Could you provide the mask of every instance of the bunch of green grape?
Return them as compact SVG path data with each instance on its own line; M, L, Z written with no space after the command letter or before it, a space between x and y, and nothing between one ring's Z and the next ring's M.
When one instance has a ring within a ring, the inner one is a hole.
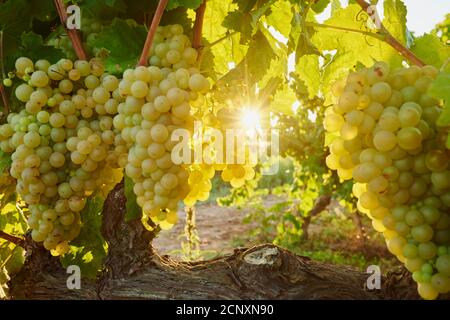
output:
M202 158L199 163L195 163L189 167L189 177L188 181L190 190L184 200L185 205L192 206L198 201L205 201L209 198L212 187L211 181L214 177L216 173L221 171L221 177L223 181L230 183L232 187L237 188L241 187L246 181L254 178L255 174L254 168L257 162L250 162L248 156L249 148L242 149L238 148L238 144L243 142L242 140L234 144L234 155L233 159L227 158L227 154L230 150L227 149L227 137L225 131L220 131L221 126L217 121L213 123L209 122L202 122L202 144L201 148ZM220 144L216 146L212 131L219 131L222 138ZM220 158L218 155L220 147L223 147ZM232 142L228 141L231 146ZM210 117L209 121L214 117ZM238 161L239 155L241 159Z
M119 93L124 97L124 101L118 105L118 112L113 121L115 128L119 129L128 149L128 156L125 172L134 181L134 191L137 197L137 203L142 207L144 214L165 229L172 227L177 222L177 210L179 201L183 200L190 191L188 182L189 176L189 164L172 160L172 150L179 141L172 141L172 133L178 129L192 134L193 120L191 113L191 103L204 101L203 96L209 89L209 81L195 68L198 52L191 47L189 38L183 34L184 29L179 25L158 26L150 52L149 67L140 66L125 71L119 85ZM189 133L187 139L191 138Z
M330 145L330 154L326 159L327 165L338 173L343 180L354 179L353 193L358 199L358 208L370 217L375 230L383 233L388 248L413 274L413 278L418 284L418 292L424 299L436 299L438 295L450 292L450 172L449 163L450 155L444 144L446 133L444 129L437 126L436 121L442 110L440 102L429 96L426 91L439 72L433 66L403 68L391 71L385 62L377 62L370 68L365 68L349 74L345 82L339 82L333 88L333 93L337 98L336 103L325 111L324 127L334 139Z
M208 199L212 188L211 179L215 176L216 172L221 172L220 175L223 181L228 182L234 188L238 188L245 184L245 182L254 178L255 174L256 159L258 150L257 149L251 150L251 144L258 140L249 138L253 131L244 129L241 131L232 132L231 135L227 135L227 129L241 129L240 117L241 113L239 109L231 109L224 106L215 114L210 110L203 110L196 108L192 108L195 110L194 117L202 120L201 135L202 143L201 148L202 162L190 167L189 183L190 187L190 191L183 202L190 207L198 201L204 201ZM251 161L250 150L254 151L254 161ZM220 101L225 102L221 98Z
M193 207L197 201L205 201L209 199L212 186L211 180L215 175L217 167L218 166L203 163L199 164L193 164L187 169L189 174L188 180L189 192L183 200L184 204L189 207Z
M113 118L122 99L118 92L119 81L115 76L105 74L101 61L94 59L87 61L62 59L53 64L45 60L39 60L34 63L29 58L21 57L15 62L16 74L21 83L15 88L15 96L25 106L20 112L8 114L7 123L0 126L0 146L1 150L12 154L11 176L17 179L16 191L28 205L30 213L28 223L32 231L33 240L43 243L44 247L56 255L65 253L68 249L68 243L76 237L80 230L80 212L84 209L87 197L96 194L105 195L123 178L118 160L122 158L126 148L118 133L113 127Z

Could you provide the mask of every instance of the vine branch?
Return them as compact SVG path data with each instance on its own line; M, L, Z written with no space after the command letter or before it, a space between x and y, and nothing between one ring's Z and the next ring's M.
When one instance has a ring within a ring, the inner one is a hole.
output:
M346 32L361 34L363 35L372 37L382 41L385 41L385 36L384 36L380 33L376 33L368 31L361 30L343 27L336 26L332 25L316 23L312 22L306 22L305 25L307 26L323 28L330 29L338 30Z
M205 48L209 50L210 49L221 42L229 38L238 33L237 31L232 31L234 32L228 32L223 36L212 42L205 46Z
M0 238L1 238L15 244L15 245L25 248L25 240L19 237L11 235L0 230Z
M73 48L79 60L87 60L87 55L82 44L82 42L79 34L76 29L68 29L66 24L68 16L67 15L66 8L64 4L63 0L54 0L54 3L56 8L62 24L66 31L72 43Z
M0 82L0 93L2 97L2 99L4 106L4 114L2 115L8 115L10 110L9 107L9 105L5 89L2 82L1 84Z
M152 20L151 25L148 31L145 43L138 64L138 66L147 66L148 54L152 45L153 39L160 21L168 2L168 0L160 0Z
M331 199L331 195L322 195L318 198L317 198L313 207L308 213L304 219L303 222L302 226L303 236L303 240L308 240L309 236L309 226L311 222L312 218L319 214L326 209L326 208L330 203Z
M198 49L201 47L201 39L202 33L203 23L206 7L206 0L204 0L201 5L197 8L196 12L196 16L193 28L193 33L194 31L193 38L193 42L192 44L193 48Z
M356 1L366 13L367 13L374 23L379 29L380 33L384 35L384 41L387 43L412 63L418 66L423 66L426 64L422 60L415 55L412 51L407 48L396 39L392 35L379 20L379 18L377 14L370 11L372 6L364 0L356 0Z

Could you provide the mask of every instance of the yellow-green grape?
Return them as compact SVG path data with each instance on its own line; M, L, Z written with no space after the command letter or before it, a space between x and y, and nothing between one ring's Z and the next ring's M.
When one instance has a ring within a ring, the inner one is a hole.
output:
M19 83L15 93L17 98L24 103L24 107L19 113L11 113L7 119L7 123L0 126L0 145L3 151L11 153L12 162L10 173L17 180L16 191L29 206L30 212L28 219L32 232L32 238L40 243L54 255L60 255L68 252L68 243L76 237L80 230L80 214L86 205L87 197L94 194L106 195L122 177L117 161L127 150L120 138L120 133L113 128L113 117L117 112L117 106L123 99L115 95L114 102L109 102L107 113L105 105L111 98L110 92L117 89L118 80L113 76L107 75L102 78L103 68L98 61L78 61L74 64L69 59L62 59L53 65L45 60L38 60L35 65L27 58L19 58L16 63L16 73L28 83ZM86 108L90 109L89 113L82 111ZM98 77L105 81L100 84Z
M195 97L208 91L210 82L195 68L197 52L190 47L189 39L183 35L183 27L176 25L158 28L153 45L150 51L149 67L139 66L134 69L128 69L124 71L122 80L118 83L105 77L101 80L105 89L117 91L123 99L118 105L100 91L96 100L105 103L105 113L118 110L112 122L113 128L120 132L120 137L128 152L125 162L125 171L134 183L134 191L137 197L137 203L142 207L144 214L165 229L171 227L177 220L176 214L179 202L184 199L186 205L192 205L198 200L208 198L210 183L204 182L201 187L197 187L208 174L204 175L202 170L191 168L173 159L172 151L176 143L171 141L172 134L176 129L192 130L191 104ZM193 185L188 180L193 172L199 172L201 176ZM87 152L83 143L80 153Z
M403 68L392 71L386 63L378 62L374 66L349 74L346 83L341 83L332 90L337 99L334 106L326 110L323 127L335 137L325 162L329 168L336 171L341 179L354 178L353 193L358 199L357 208L369 216L376 231L383 233L389 250L413 273L413 278L418 284L418 293L425 299L436 299L438 295L448 293L450 288L448 248L450 244L450 171L448 170L449 154L445 145L446 129L437 127L436 122L443 107L438 102L427 95L427 88L439 72L432 66ZM223 171L223 177L230 179L230 173Z

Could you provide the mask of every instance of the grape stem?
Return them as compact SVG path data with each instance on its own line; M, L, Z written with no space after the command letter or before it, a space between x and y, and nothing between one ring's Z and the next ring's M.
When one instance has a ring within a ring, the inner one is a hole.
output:
M19 237L11 235L0 230L0 238L1 238L15 244L15 245L25 248L25 240Z
M201 5L197 8L196 12L196 16L193 28L193 38L192 47L196 49L200 49L201 45L201 41L202 33L203 23L206 7L206 0L204 0Z
M356 1L366 13L367 13L374 23L379 29L379 33L385 36L383 40L401 54L401 55L412 63L418 66L424 66L425 64L421 59L417 57L414 53L398 41L385 27L378 19L379 19L377 14L373 14L372 10L372 6L364 0L356 0Z
M150 29L148 31L145 43L138 64L138 66L147 66L148 56L148 54L152 45L153 39L163 14L168 2L168 0L160 0L159 2L151 23Z
M67 25L66 24L68 16L67 15L66 8L64 4L64 0L54 0L54 3L56 8L62 24L66 31L72 43L73 48L79 60L87 60L87 55L82 44L81 40L80 35L76 29L67 29Z

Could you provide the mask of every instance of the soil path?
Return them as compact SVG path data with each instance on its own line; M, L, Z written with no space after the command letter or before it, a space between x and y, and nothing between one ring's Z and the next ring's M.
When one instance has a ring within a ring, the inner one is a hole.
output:
M215 204L207 204L196 207L196 222L197 230L200 240L200 249L207 251L214 256L214 250L218 255L222 254L232 252L233 248L232 241L236 238L251 229L253 225L241 223L246 213L245 211L230 207L221 207ZM186 240L184 233L186 215L184 211L180 210L178 223L170 230L160 232L159 236L153 241L153 245L161 255L166 254L179 257L181 253L181 242Z

